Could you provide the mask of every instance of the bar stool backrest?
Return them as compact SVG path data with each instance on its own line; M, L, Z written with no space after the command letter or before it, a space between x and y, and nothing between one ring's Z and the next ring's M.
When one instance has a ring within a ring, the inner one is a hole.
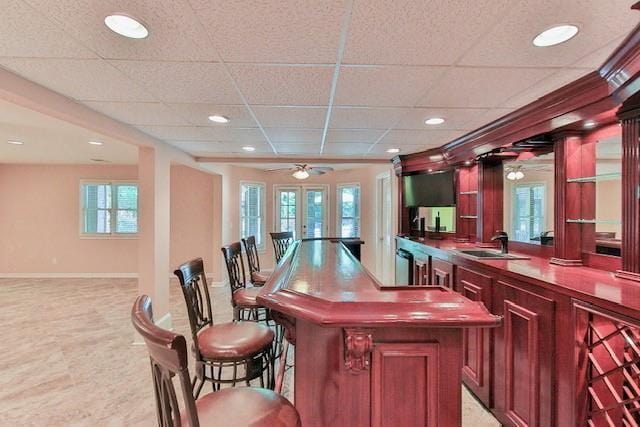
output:
M293 241L293 232L287 231L289 232L274 232L270 233L273 242L275 258L277 263L279 263L289 246Z
M185 301L197 360L202 360L198 347L198 334L200 330L213 324L212 308L211 303L206 276L204 272L203 259L197 258L180 265L173 273L178 277Z
M235 242L227 246L221 248L224 258L228 274L232 294L238 290L246 287L246 281L244 265L242 257L242 248L240 242Z
M248 236L245 240L245 238L241 239L245 249L245 253L247 258L247 263L249 268L249 272L250 278L253 273L260 272L260 266L257 246L256 243L255 236Z
M135 328L143 338L149 352L156 404L158 424L163 427L181 426L180 408L177 400L175 386L173 381L174 377L178 377L182 392L185 411L190 426L200 427L188 370L188 359L186 343L184 336L176 334L170 331L160 328L154 324L153 319L151 298L146 295L142 295L137 298L132 308L131 319Z

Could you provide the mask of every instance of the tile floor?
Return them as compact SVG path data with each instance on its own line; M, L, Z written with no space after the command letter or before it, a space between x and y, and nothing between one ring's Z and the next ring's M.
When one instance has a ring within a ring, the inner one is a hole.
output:
M0 348L0 425L41 426L155 426L156 422L151 380L145 346L132 345L134 333L129 320L129 311L137 293L136 279L0 279L0 330L2 337ZM464 390L463 395L463 426L485 427L501 425ZM189 329L181 293L176 283L172 283L171 301L174 330L189 336ZM214 288L212 292L214 303L214 320L227 321L232 318L227 288Z

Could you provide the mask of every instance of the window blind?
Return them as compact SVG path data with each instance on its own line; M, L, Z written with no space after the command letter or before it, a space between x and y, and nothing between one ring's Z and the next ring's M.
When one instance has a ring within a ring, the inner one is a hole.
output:
M137 184L121 183L97 182L99 183L85 183L81 185L82 215L82 221L81 230L83 234L107 235L112 234L135 234L138 230L138 189Z
M339 227L340 237L360 237L360 185L346 185L338 187L338 207Z
M264 245L264 193L264 185L256 183L243 183L241 186L241 238L245 238L249 236L255 236L257 247L263 247Z

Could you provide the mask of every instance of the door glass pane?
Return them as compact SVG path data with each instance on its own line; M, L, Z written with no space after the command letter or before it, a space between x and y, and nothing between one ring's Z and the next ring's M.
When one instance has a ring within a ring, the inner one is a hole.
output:
M322 237L324 225L324 191L320 190L308 190L306 193L306 214L304 235L308 238Z
M280 231L290 231L294 233L294 239L296 232L296 218L297 214L296 197L296 192L289 190L280 190L280 197L279 195L280 206L279 213L280 217L279 221L280 227Z

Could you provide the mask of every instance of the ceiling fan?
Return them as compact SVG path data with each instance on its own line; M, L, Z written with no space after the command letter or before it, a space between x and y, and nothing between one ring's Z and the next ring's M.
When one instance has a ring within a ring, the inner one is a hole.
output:
M311 175L322 175L326 173L335 170L331 167L313 167L306 164L294 164L293 167L270 169L267 171L285 171L292 172L292 176L297 179L302 180L307 179Z

